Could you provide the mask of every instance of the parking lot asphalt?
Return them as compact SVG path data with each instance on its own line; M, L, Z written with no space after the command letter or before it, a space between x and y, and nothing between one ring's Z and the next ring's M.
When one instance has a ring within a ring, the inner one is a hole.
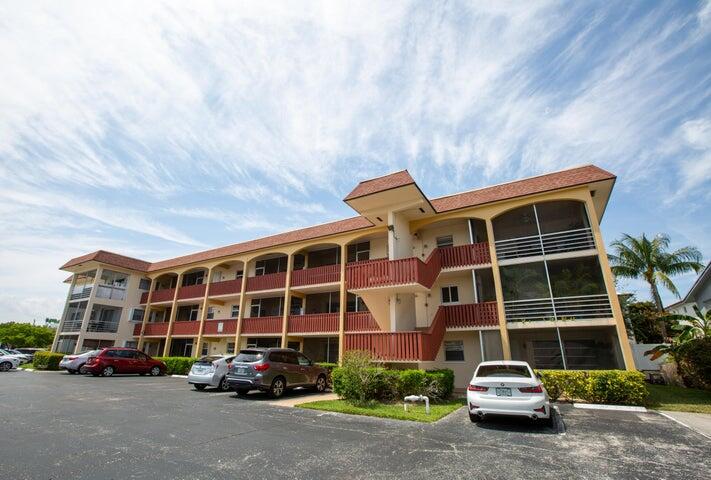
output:
M484 479L553 478L708 479L711 468L711 440L659 414L574 409L562 404L560 419L552 429L516 420L498 420L471 424L464 408L436 423L426 424L337 414L274 406L259 392L244 399L213 390L194 391L180 378L125 376L99 378L58 373L16 371L0 374L0 471L6 479L163 479L324 478L429 479L469 478Z

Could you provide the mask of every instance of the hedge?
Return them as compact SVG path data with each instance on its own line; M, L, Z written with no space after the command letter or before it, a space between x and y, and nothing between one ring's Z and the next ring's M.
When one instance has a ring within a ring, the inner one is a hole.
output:
M698 338L682 344L676 347L673 351L673 356L678 366L678 370L687 387L711 390L711 338Z
M197 359L192 357L152 357L156 360L162 361L167 365L166 375L187 375L189 372L193 364Z
M450 370L438 370L428 371L411 369L405 370L393 370L372 366L368 353L355 351L345 353L343 360L343 366L334 369L332 374L333 380L333 389L340 397L353 404L360 405L375 401L390 401L400 399L407 395L415 394L426 395L435 401L447 399L452 393L454 386L454 373Z
M590 403L633 405L642 405L648 394L644 380L644 376L641 372L618 370L593 370L589 371L569 370L538 370L547 391L552 400L556 400L562 397L572 400L579 400Z
M65 354L55 353L47 351L39 351L34 354L32 363L34 368L40 370L59 370L59 364Z

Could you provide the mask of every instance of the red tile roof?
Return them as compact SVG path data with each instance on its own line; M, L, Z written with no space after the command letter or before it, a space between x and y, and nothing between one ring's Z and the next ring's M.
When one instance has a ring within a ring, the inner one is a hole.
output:
M431 202L437 212L440 213L462 208L475 206L524 196L606 180L611 180L617 178L613 174L593 165L588 165L558 172L547 174L507 183L433 199Z
M407 170L403 170L394 173L360 182L343 200L346 201L387 190L416 183Z
M155 271L239 254L260 249L273 247L372 227L372 223L364 217L358 216L321 225L309 227L201 252L152 263L101 250L70 260L59 268L64 269L93 260L102 263L145 272ZM431 200L434 209L438 213L474 206L606 180L615 180L615 176L609 172L592 165L571 169L447 196ZM398 187L416 183L407 171L403 171L362 182L344 199L347 200Z

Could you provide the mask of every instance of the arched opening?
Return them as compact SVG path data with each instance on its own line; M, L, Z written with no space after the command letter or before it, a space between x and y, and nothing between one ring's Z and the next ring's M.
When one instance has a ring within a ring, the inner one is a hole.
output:
M425 261L435 248L441 249L477 243L484 243L488 241L488 238L485 221L477 218L453 218L430 223L420 228L414 234L413 249L413 255Z
M386 233L380 232L362 236L352 240L346 246L347 262L349 263L370 260L388 258L388 241Z
M211 283L216 283L226 281L241 279L244 275L244 262L239 260L233 260L224 262L218 265L213 268L212 278L210 279Z
M177 285L178 274L172 272L163 274L156 278L154 282L154 290L157 291L175 288Z
M185 271L183 274L181 285L182 287L186 287L196 285L201 285L206 283L208 270L203 267L198 267Z
M341 247L337 244L331 243L324 243L307 247L299 251L294 254L294 270L298 270L340 264Z

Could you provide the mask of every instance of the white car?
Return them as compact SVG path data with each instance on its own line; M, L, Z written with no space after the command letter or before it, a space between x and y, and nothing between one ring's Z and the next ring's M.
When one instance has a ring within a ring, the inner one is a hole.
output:
M188 375L188 383L194 386L195 390L202 390L208 387L216 387L223 391L227 391L231 390L226 377L229 365L235 357L235 355L211 355L202 357L194 362Z
M470 421L475 422L481 421L486 414L520 416L543 421L549 425L552 421L551 409L549 397L541 381L535 374L527 362L517 361L490 361L480 363L467 389L467 398Z
M29 363L31 361L31 357L18 351L6 349L0 349L0 355L7 356L15 357L19 360L21 364Z
M84 373L83 368L87 361L89 357L95 356L99 354L102 350L92 350L76 355L65 355L61 360L59 364L59 368L67 370L68 373L73 374Z
M14 356L4 355L0 354L0 371L8 371L13 368L17 368L20 364L20 359Z

